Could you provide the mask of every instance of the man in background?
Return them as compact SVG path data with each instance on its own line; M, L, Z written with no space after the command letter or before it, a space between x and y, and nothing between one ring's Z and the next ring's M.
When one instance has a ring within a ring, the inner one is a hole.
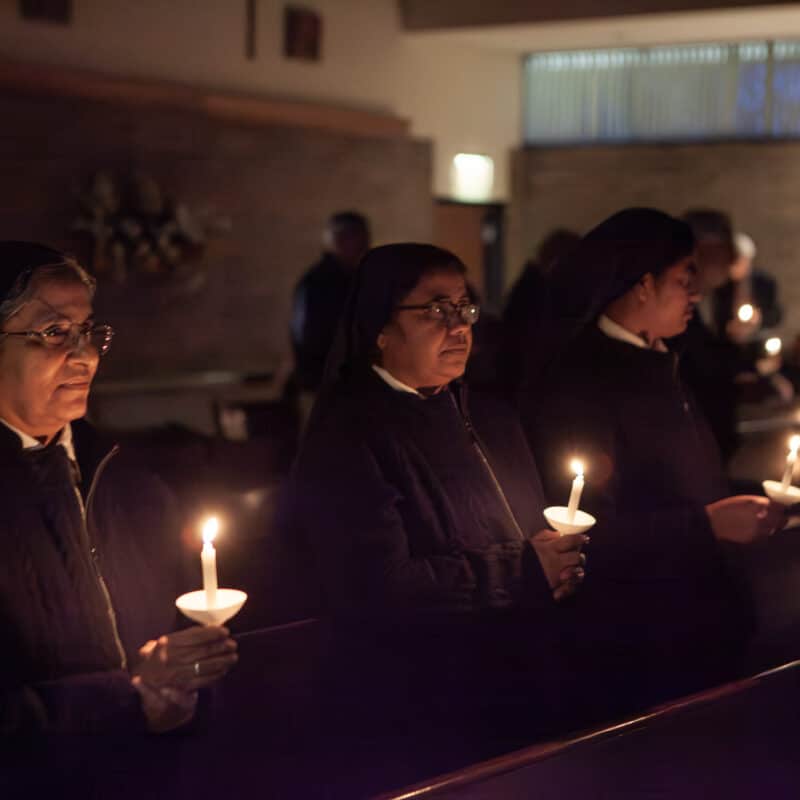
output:
M369 223L366 217L354 211L346 211L333 214L328 221L324 235L324 251L320 260L311 266L299 280L293 295L290 331L295 364L294 371L294 383L300 394L301 415L305 418L322 381L326 359L336 333L338 322L347 298L353 273L365 252L369 249L371 240Z
M683 220L690 226L696 242L695 259L698 289L703 298L680 341L674 345L682 353L681 364L682 378L691 390L718 443L723 461L729 460L738 446L736 410L737 397L736 376L741 372L743 364L737 347L714 329L711 296L729 279L731 267L737 258L732 224L727 214L716 209L695 209L684 213Z

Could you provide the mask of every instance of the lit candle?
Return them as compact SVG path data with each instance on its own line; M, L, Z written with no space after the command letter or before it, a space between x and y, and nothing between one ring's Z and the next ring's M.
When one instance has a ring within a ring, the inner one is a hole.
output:
M800 435L791 436L789 443L789 452L787 456L786 465L781 486L781 491L786 492L791 484L800 446Z
M201 557L203 581L203 588L205 592L207 609L215 608L217 604L217 593L218 585L216 563L216 553L213 542L219 528L218 518L212 516L205 521L202 528L203 547L201 553Z
M782 347L782 340L778 337L771 337L766 340L765 345L765 350L769 356L775 356L781 353Z
M745 303L739 307L737 314L739 320L744 323L747 323L753 320L754 314L755 313L754 308L750 303Z
M580 460L574 459L571 463L570 467L577 476L573 479L567 510L567 522L572 523L579 506L581 496L584 486L584 465Z

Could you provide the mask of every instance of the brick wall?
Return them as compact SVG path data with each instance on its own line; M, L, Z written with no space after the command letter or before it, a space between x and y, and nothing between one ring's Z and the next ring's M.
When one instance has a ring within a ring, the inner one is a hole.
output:
M293 126L237 124L194 112L4 90L0 92L0 186L0 238L28 238L75 248L68 231L77 211L76 193L82 182L98 169L141 170L153 176L164 190L195 210L210 208L231 220L232 232L210 242L203 257L207 280L196 290L128 288L101 283L97 301L99 313L119 331L104 371L106 377L135 377L179 371L219 369L263 372L274 368L287 350L288 308L292 287L305 267L319 255L322 225L332 210L359 208L371 217L377 242L430 239L432 220L430 145L403 138L370 138Z
M759 248L757 262L778 278L787 316L784 327L786 332L800 333L800 142L745 142L680 145L650 145L550 148L529 148L514 153L509 236L509 280L513 280L520 266L547 232L557 226L566 226L584 232L615 211L630 205L651 205L677 215L689 207L708 206L724 209L732 215L735 226L751 235Z

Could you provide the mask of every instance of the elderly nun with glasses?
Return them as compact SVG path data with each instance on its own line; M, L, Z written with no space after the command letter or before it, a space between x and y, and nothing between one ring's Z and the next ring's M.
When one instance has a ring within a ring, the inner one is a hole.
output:
M530 681L532 662L548 660L544 631L559 612L558 603L576 591L584 575L583 535L560 536L547 528L542 514L545 503L534 461L513 411L468 389L462 378L470 355L473 325L480 315L465 282L465 267L454 254L431 245L407 243L377 247L363 258L326 370L327 374L296 463L289 493L290 521L316 557L325 611L352 634L341 648L345 666L362 688L374 678L395 696L412 680L432 704L455 692L474 711L478 693L512 696L504 680ZM355 651L373 634L381 641L361 665ZM379 649L385 657L384 670L371 660Z
M136 469L116 446L108 448L83 420L94 375L113 338L111 327L95 323L92 306L95 282L74 259L36 243L0 241L0 594L0 630L4 652L0 664L0 735L166 731L183 725L194 716L198 690L218 680L236 660L235 645L223 627L194 628L174 633L174 599L180 591L179 523L166 488L153 477Z

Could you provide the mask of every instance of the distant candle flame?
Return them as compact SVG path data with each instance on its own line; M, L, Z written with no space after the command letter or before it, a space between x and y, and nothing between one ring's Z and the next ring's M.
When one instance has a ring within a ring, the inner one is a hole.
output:
M765 349L768 355L773 356L777 355L781 352L782 348L782 340L777 337L772 337L767 339L765 343Z
M754 315L754 309L752 305L747 303L740 306L737 313L738 318L742 322L749 322L753 319Z
M579 476L583 476L584 472L584 462L578 459L573 459L570 463L570 468L572 472Z
M793 435L789 441L789 447L792 454L796 455L800 447L800 435Z
M217 517L212 516L207 518L202 527L202 536L204 544L210 544L215 538L219 529L219 521Z

